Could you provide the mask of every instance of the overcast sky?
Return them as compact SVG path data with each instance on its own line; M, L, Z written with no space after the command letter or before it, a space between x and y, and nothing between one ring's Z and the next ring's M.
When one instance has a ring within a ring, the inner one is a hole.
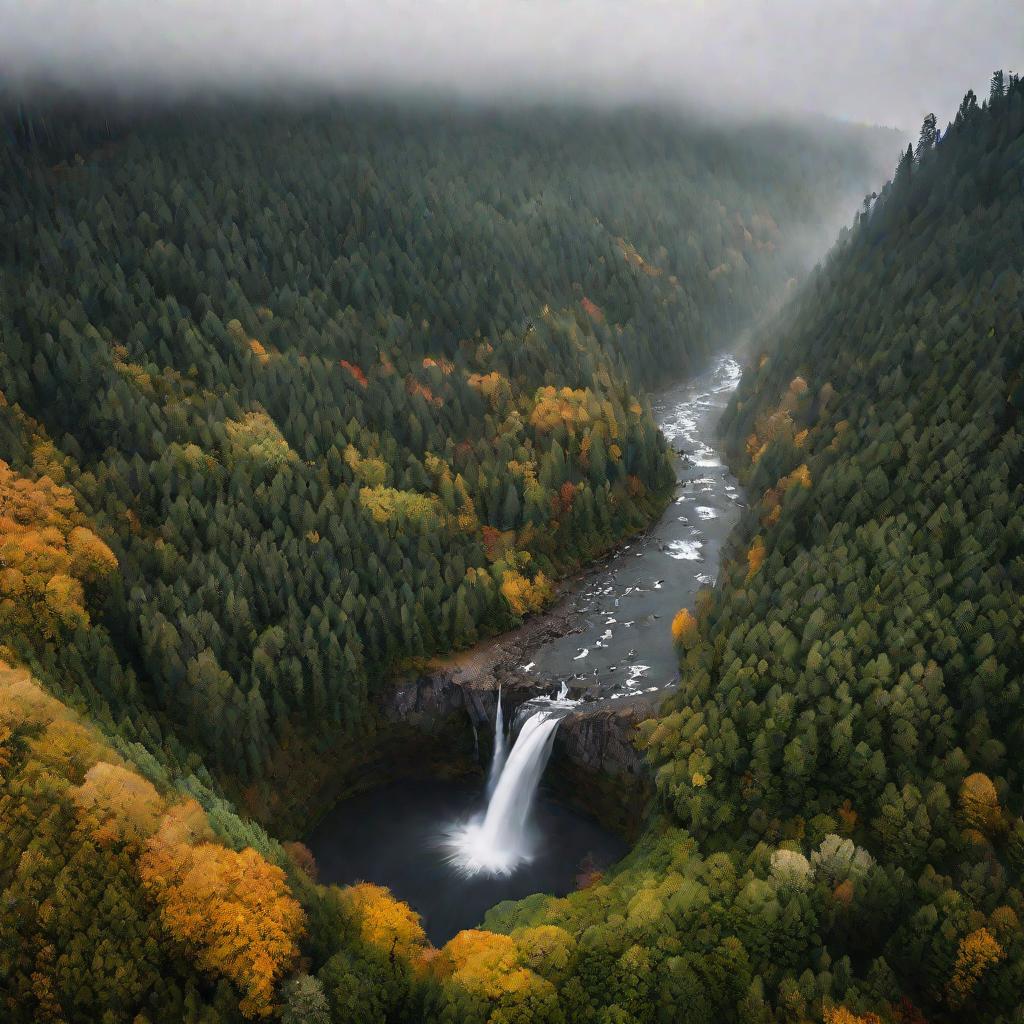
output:
M426 88L486 99L502 96L552 99L590 97L613 102L639 99L711 101L732 107L825 112L848 119L915 129L929 109L945 124L968 87L985 92L993 68L1012 70L1024 49L1024 0L571 0L120 0L0 0L0 70L16 79L48 78L84 86L97 82L123 89L290 83L332 88Z

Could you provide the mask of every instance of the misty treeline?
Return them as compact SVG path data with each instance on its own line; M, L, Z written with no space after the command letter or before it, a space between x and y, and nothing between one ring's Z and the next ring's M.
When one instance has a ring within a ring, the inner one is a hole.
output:
M864 194L887 134L837 126L812 133L784 125L717 128L665 114L568 111L460 112L354 105L283 109L171 110L110 126L21 110L0 154L0 656L11 668L0 673L0 982L6 1018L18 1021L207 1022L279 1015L290 1021L643 1020L681 1006L674 995L630 1004L614 980L642 953L658 980L674 948L643 937L613 954L583 939L591 924L622 940L620 890L599 886L582 918L505 935L472 931L433 951L411 911L374 887L318 887L309 854L243 818L309 820L325 760L374 744L374 696L394 674L509 626L550 601L556 579L652 520L672 487L670 466L641 389L692 371L804 266L808 230L848 194ZM299 809L274 798L286 784Z

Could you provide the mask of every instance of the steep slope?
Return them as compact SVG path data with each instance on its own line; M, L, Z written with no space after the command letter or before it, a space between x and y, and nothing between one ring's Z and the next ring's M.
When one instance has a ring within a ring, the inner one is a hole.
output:
M238 853L230 848L222 814L218 838L200 804L157 787L126 762L93 727L45 692L29 674L0 663L0 796L4 825L0 832L0 880L4 910L0 918L1 1003L5 1020L130 1019L130 1013L149 1007L159 1021L239 1020L268 1013L277 983L296 963L306 915L289 891L284 871L263 854L288 862L281 849L235 821Z
M564 900L536 899L495 909L487 923L502 930L551 925L567 931L575 953L562 997L582 1004L569 1017L627 1022L687 1021L1017 1021L1024 1010L1024 781L1019 758L1024 729L1024 434L1024 86L999 74L984 107L970 94L939 141L928 123L889 184L758 344L724 424L734 463L752 497L717 588L676 619L682 682L664 717L646 727L645 742L656 768L661 817L616 876Z

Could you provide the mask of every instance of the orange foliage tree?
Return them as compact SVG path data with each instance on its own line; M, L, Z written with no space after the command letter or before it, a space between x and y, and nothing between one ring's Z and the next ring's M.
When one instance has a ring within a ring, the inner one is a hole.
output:
M693 646L698 637L698 623L688 609L684 608L679 610L673 619L671 629L673 640L676 644L688 649Z
M589 424L591 420L588 407L593 396L587 389L575 389L564 387L560 389L550 386L538 388L535 397L535 403L530 415L530 424L540 432L550 432L560 425L564 425L572 432L577 425Z
M273 1012L274 986L299 957L298 940L305 924L301 905L288 893L284 872L251 849L236 852L211 842L195 842L209 835L203 825L206 818L198 804L188 801L166 816L158 832L150 839L138 868L145 886L158 902L165 927L178 940L191 949L200 968L227 978L242 991L241 1009L248 1017L267 1016Z
M763 564L766 556L766 549L762 538L758 535L754 540L749 549L747 555L748 571L745 579L749 580L757 573Z
M977 982L986 969L1000 961L1005 955L1003 948L987 928L982 927L972 932L960 940L953 972L946 989L947 1002L954 1008L961 1006L970 996Z
M368 380L363 370L358 366L344 359L339 359L339 365L347 371L354 380L365 390L368 386Z

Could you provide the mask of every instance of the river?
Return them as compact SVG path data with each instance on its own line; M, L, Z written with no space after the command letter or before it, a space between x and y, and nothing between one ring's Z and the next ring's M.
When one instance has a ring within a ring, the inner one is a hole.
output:
M531 651L521 670L555 692L566 684L569 698L584 702L657 701L677 682L677 662L670 635L670 621L680 607L692 607L698 589L715 583L722 547L738 517L742 498L737 484L722 462L714 443L715 426L740 377L740 366L730 355L721 355L707 373L658 394L652 411L676 456L677 488L673 501L656 524L581 580L573 600L580 629ZM451 863L444 835L451 826L480 813L486 801L482 785L475 781L443 781L424 778L398 781L343 802L329 813L308 839L324 882L350 883L361 879L385 885L420 913L429 938L440 945L460 929L478 925L487 909L502 900L522 898L537 891L562 895L575 887L581 863L600 868L624 855L627 845L591 819L552 800L542 787L533 812L532 858L510 874L467 876Z
M691 607L698 589L715 583L722 547L738 518L742 498L736 481L726 468L714 444L715 427L739 379L742 367L731 355L721 355L707 373L659 394L653 403L653 413L672 449L686 453L675 457L678 484L674 500L658 522L636 542L624 545L599 571L587 577L573 602L584 629L553 641L534 653L524 668L556 689L565 680L572 696L611 701L675 687L678 665L670 635L671 619L680 608Z

